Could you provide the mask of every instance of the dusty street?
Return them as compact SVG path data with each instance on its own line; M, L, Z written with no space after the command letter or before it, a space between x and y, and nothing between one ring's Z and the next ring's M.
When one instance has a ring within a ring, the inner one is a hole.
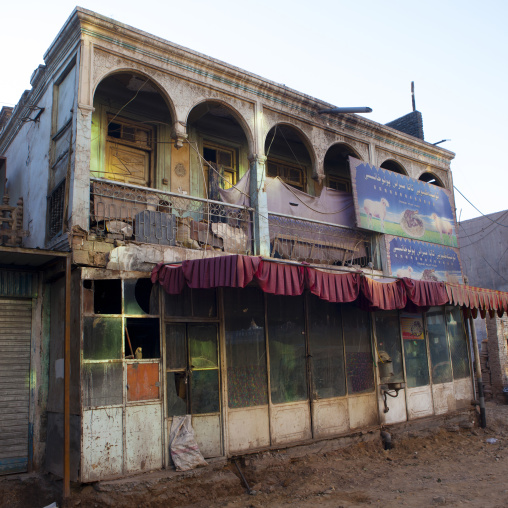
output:
M385 451L377 434L369 441L331 452L325 442L314 445L303 454L303 449L264 453L244 459L239 464L254 494L249 495L234 464L222 462L185 474L159 472L81 487L73 486L70 506L95 507L107 506L124 507L184 507L278 507L291 505L305 507L322 506L345 507L369 505L374 506L453 506L508 507L508 407L488 403L488 429L463 429L453 425L440 431L394 436L394 449ZM28 475L5 477L0 481L1 507L42 507L58 498L62 483L50 483L45 479Z

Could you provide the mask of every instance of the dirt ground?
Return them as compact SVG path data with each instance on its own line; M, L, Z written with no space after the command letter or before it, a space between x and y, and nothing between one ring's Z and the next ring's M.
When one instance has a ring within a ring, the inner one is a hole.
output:
M69 506L74 507L228 507L281 507L291 505L300 507L405 506L414 507L467 505L481 507L508 507L508 405L487 405L487 429L467 428L449 424L444 428L426 431L393 433L393 449L385 451L378 432L364 442L340 449L330 450L329 442L318 443L307 448L283 450L250 456L237 461L253 493L248 493L234 463L222 461L188 473L158 472L84 486L73 485ZM42 507L60 499L61 481L51 481L47 476L13 475L0 479L0 507Z

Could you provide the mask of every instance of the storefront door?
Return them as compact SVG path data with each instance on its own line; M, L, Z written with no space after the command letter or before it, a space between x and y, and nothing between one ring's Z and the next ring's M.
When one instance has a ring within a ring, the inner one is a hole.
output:
M222 430L220 410L219 357L218 350L218 325L214 323L167 323L166 328L166 411L169 432L173 416L192 414L192 423L200 450L204 457L214 457L222 455Z

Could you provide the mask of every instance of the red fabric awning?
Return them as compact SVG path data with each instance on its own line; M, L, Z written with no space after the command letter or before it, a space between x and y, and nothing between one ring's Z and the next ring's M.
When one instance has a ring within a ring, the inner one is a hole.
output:
M402 280L398 280L391 282L384 282L376 281L369 277L361 277L361 290L364 301L360 303L367 310L389 310L402 309L406 306L407 300L407 296L404 284Z
M306 288L325 301L346 303L360 299L360 305L367 310L386 310L405 309L409 311L424 311L429 307L449 303L469 309L476 315L478 309L483 318L487 312L492 316L496 313L501 316L508 311L508 293L461 285L455 285L442 282L420 281L407 278L388 282L383 282L364 275L359 272L332 273L304 265L274 262L251 256L233 255L185 261L180 265L160 264L152 270L152 283L158 282L169 294L179 294L186 284L192 288L237 287L242 288L254 280L263 291L272 294L290 296L301 295Z
M306 267L305 278L306 286L310 291L321 299L331 302L351 302L357 299L360 291L360 273L350 273L334 274L314 269L310 267Z

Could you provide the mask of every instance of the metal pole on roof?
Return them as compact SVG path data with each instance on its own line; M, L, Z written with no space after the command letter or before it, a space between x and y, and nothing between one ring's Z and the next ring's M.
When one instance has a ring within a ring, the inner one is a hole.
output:
M69 254L66 259L65 274L65 324L64 347L64 442L63 473L63 494L64 504L70 497L70 370L71 366L70 357L70 336L71 300L71 255Z
M472 337L473 346L475 358L475 364L476 376L478 387L478 392L480 404L480 427L485 429L486 425L486 416L485 401L481 370L480 356L477 339L474 320L470 312L469 321Z

